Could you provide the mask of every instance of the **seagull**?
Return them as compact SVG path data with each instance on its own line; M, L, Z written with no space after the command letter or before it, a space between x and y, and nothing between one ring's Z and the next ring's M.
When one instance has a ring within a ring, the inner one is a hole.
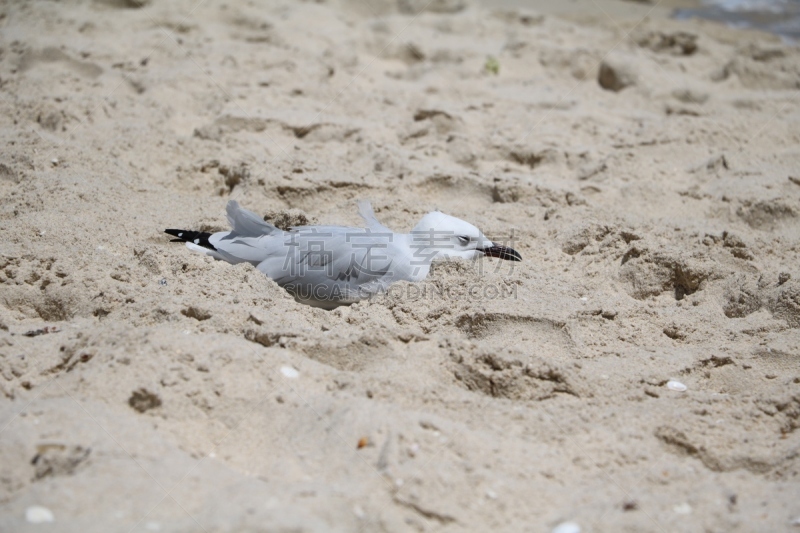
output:
M232 230L213 233L168 228L164 232L175 237L172 242L185 242L189 249L232 264L247 262L288 291L298 302L325 309L351 304L387 290L390 285L399 281L417 282L426 278L434 260L442 258L476 259L485 256L521 262L521 255L511 248L490 241L475 225L437 211L426 214L410 233L396 233L378 221L368 200L358 202L358 210L367 227L362 228L322 225L293 227L285 231L270 224L254 213L243 208L235 200L230 200L225 211Z

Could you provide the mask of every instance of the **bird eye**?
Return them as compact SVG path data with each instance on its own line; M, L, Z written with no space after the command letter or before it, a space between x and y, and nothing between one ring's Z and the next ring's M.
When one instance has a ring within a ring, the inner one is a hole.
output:
M461 244L465 246L469 243L469 237L465 236L459 236L458 238Z

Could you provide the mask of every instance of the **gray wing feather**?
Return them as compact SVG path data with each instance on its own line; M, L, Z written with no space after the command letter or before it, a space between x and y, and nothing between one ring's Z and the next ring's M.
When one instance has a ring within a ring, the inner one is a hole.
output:
M285 232L265 222L256 214L240 207L236 201L231 200L227 206L227 215L233 231L216 233L209 238L219 257L232 263L251 262L260 271L294 294L299 299L318 304L356 301L385 288L395 279L408 279L404 269L399 265L401 272L395 272L392 258L401 255L400 244L395 241L396 235L377 221L369 202L359 202L359 213L366 222L367 229L336 226L303 226Z
M249 262L256 265L265 260L273 252L274 245L282 243L279 237L268 236L256 237L243 237L231 232L221 232L213 235L208 241L215 246L217 253L225 260L233 264L245 262Z
M374 231L385 232L391 233L390 229L379 222L376 217L370 202L366 200L360 200L357 205L359 214L364 220L367 225L367 227Z
M393 244L391 235L376 237L375 233L358 229L338 227L328 227L329 232L293 232L286 235L281 252L272 254L257 266L258 270L297 295L308 295L306 299L325 300L354 301L376 291L392 273L392 255L389 249Z
M227 217L232 229L232 233L242 236L251 237L256 237L266 235L273 235L282 233L282 230L266 222L256 214L243 208L234 200L230 200L227 205L226 209Z

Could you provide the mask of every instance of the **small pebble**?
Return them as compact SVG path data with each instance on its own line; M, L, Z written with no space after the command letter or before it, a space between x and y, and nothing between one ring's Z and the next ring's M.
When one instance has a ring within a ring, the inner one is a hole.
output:
M282 374L286 377L291 379L295 379L299 377L299 371L292 367L288 366L282 366L280 370Z
M164 286L168 285L167 284L167 280L165 278L161 278L163 279L159 280L159 285Z
M59 160L58 158L54 158L51 160L51 164L54 166L57 166L59 164Z
M420 449L420 447L418 443L412 443L408 448L408 455L411 457L415 457L418 453Z
M486 497L493 500L496 500L497 498L498 497L496 492L491 489L486 491Z
M684 392L687 390L687 386L680 382L673 380L669 380L666 385L669 390L680 392Z
M692 507L687 503L682 503L673 507L673 511L677 514L686 515L690 514L692 511Z
M25 518L27 522L35 524L54 522L55 518L52 512L48 508L41 506L31 506L26 509L25 514Z
M573 522L563 522L554 528L551 533L580 533L581 529L577 523Z

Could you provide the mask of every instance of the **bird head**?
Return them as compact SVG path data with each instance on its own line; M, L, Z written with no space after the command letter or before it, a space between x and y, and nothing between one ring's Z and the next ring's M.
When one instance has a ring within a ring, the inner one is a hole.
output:
M426 259L429 255L431 260L438 258L451 258L474 259L485 256L514 261L521 261L521 255L512 248L500 245L490 240L475 226L467 222L440 212L434 211L424 216L411 232L411 247L417 249Z

